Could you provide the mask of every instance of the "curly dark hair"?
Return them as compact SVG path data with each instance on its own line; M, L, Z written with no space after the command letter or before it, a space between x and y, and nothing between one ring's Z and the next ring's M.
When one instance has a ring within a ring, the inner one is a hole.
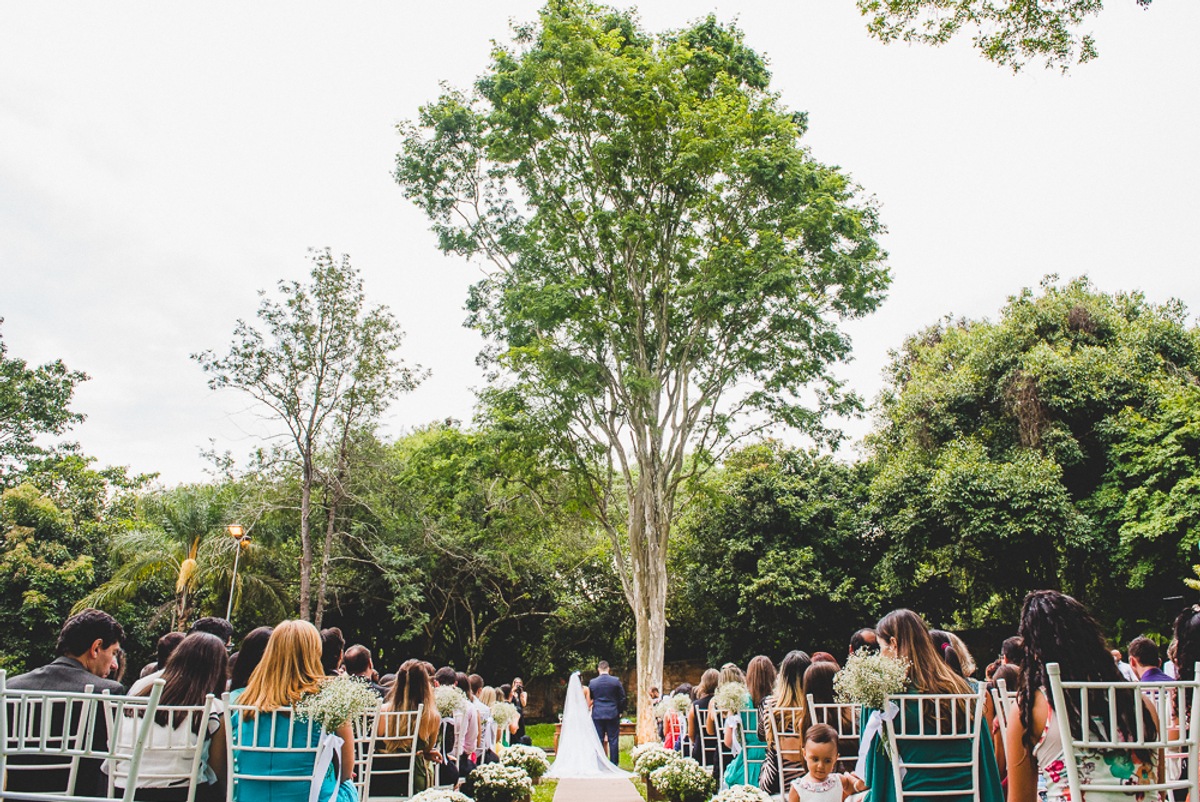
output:
M1178 680L1195 680L1195 664L1200 661L1200 605L1194 605L1182 610L1175 620L1173 630L1176 643L1176 652L1174 658L1175 674Z
M1031 751L1042 733L1033 731L1033 710L1036 691L1051 687L1046 666L1050 663L1059 663L1062 679L1069 681L1122 682L1124 678L1117 667L1098 623L1083 604L1068 595L1052 590L1040 590L1029 593L1024 600L1019 629L1025 648L1025 654L1021 669L1017 702L1026 745ZM1124 734L1137 732L1136 693L1117 693L1117 725ZM1067 711L1055 711L1067 715L1074 738L1083 737L1078 695L1068 693L1066 697ZM1104 690L1089 691L1089 707L1099 710L1108 706ZM1154 722L1146 720L1147 736L1153 738L1155 734ZM1053 698L1047 697L1047 702L1053 709Z

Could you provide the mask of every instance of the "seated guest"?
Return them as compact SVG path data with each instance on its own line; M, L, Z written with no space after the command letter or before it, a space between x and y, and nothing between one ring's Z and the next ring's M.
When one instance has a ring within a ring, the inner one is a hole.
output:
M260 664L270 638L273 628L268 626L262 626L253 630L244 637L239 650L231 656L229 668L230 679L228 688L230 692L245 688L255 668Z
M232 645L233 629L232 624L226 619L212 616L208 616L199 619L190 626L189 633L202 632L214 635L224 644L227 649Z
M416 757L411 766L413 777L412 793L418 793L430 787L433 781L432 764L441 761L441 756L437 748L441 720L436 705L432 683L418 661L408 660L398 669L394 682L385 698L381 712L412 712L421 707L421 716L414 726L408 720L384 715L380 719L379 743L376 748L370 792L373 796L407 796L409 792L407 775L385 773L392 771L406 771L411 767L405 762L416 738Z
M156 647L156 660L143 667L139 674L139 679L164 668L171 653L183 640L186 636L183 632L171 631L159 638Z
M1012 636L1003 640L1000 656L1001 662L1018 667L1023 663L1025 650L1023 640L1020 636Z
M849 647L848 654L853 654L860 650L865 649L870 653L878 652L878 646L876 633L874 629L870 628L864 628L855 632L851 637Z
M159 702L160 707L150 728L140 765L135 799L147 802L188 802L194 750L200 749L204 756L199 785L194 798L200 802L218 802L225 798L226 754L224 731L221 725L222 706L219 698L225 689L227 666L226 644L214 635L199 630L185 637L166 662L162 676L164 685ZM216 696L208 720L201 720L200 712L168 711L162 707L202 707L208 694ZM120 739L128 747L132 747L135 730L129 726L120 729ZM119 762L115 788L119 797L125 792L122 773L125 769ZM153 688L148 686L135 695L148 696Z
M89 685L96 694L107 690L113 694L123 694L125 689L122 683L106 679L124 639L124 629L110 614L90 608L68 618L59 633L57 644L57 657L53 662L7 681L6 688L17 690L83 692ZM14 759L9 762L7 789L13 791L64 791L69 781L68 770L23 771L12 768L19 763ZM78 795L101 794L106 788L100 760L80 760L75 788ZM108 737L99 723L96 734L97 742L102 743Z
M321 658L321 664L327 676L336 676L341 668L344 655L345 639L339 627L332 627L320 631L322 647Z
M1172 678L1161 670L1161 659L1159 655L1159 647L1155 642L1145 637L1137 637L1128 645L1129 661L1132 671L1139 681L1146 682L1170 682Z
M343 657L343 667L347 675L364 680L381 699L385 695L386 689L376 681L377 675L373 665L372 654L366 646L359 644L348 647L345 651Z
M720 675L716 668L707 668L702 674L700 682L696 687L694 700L688 714L688 737L692 752L691 757L703 765L712 766L716 764L718 758L715 740L707 748L701 736L700 725L701 714L697 711L704 711L704 715L708 715L710 703L711 703L720 679Z

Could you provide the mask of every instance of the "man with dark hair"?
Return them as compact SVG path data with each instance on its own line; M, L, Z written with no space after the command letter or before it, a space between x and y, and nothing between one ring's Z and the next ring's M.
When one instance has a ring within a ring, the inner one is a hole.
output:
M1133 673L1143 682L1170 682L1172 678L1161 670L1161 659L1158 645L1148 638L1141 636L1128 643L1129 663Z
M201 618L192 624L189 633L204 632L218 637L228 648L231 644L234 631L230 622L223 618L209 616Z
M1002 663L1015 666L1019 669L1024 659L1025 652L1023 639L1019 636L1013 636L1005 639L1002 643L1000 654Z
M83 692L89 686L97 693L125 694L123 684L104 678L109 672L125 637L123 628L111 615L96 609L88 608L69 618L62 627L57 642L57 657L53 662L7 681L6 687L17 690ZM13 771L11 761L7 789L11 791L63 792L68 786L68 770ZM79 761L75 792L80 795L102 795L106 788L106 781L100 769L101 761L87 759ZM95 723L94 742L99 745L107 742L106 728L102 718ZM61 722L51 724L51 730L61 730Z
M364 680L375 693L382 698L386 693L386 689L377 682L377 675L373 666L372 654L366 646L356 643L345 650L343 658L343 667L347 675Z
M626 693L620 680L610 674L610 667L607 661L601 660L597 667L599 675L588 684L588 695L593 723L598 737L602 743L607 739L611 763L619 764L619 741L620 715L624 710L626 702Z
M322 648L322 654L321 658L322 666L327 676L336 676L342 663L345 641L342 631L337 626L321 630Z
M171 631L159 638L156 647L156 661L148 664L142 669L139 676L143 678L152 673L159 672L164 668L167 660L176 647L186 638L183 632Z
M442 716L442 730L443 740L440 751L444 757L444 763L440 768L440 781L442 785L454 785L459 777L459 766L464 754L464 744L466 728L466 707L455 711L454 716ZM434 673L433 680L438 687L451 687L457 685L457 673L452 667L444 666Z
M853 654L862 649L866 649L870 653L875 653L879 651L875 630L871 628L862 628L852 634L850 641L848 654Z

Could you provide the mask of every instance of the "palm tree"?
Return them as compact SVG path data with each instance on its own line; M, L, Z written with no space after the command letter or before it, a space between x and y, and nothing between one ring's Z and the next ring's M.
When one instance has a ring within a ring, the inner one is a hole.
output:
M73 609L111 606L130 600L152 580L173 584L175 594L158 607L155 618L171 613L173 630L186 631L197 611L197 603L228 599L236 548L244 548L235 596L236 603L248 599L265 612L282 614L286 609L284 592L276 581L255 575L251 570L254 562L249 541L231 538L226 533L226 505L218 489L204 484L180 487L144 498L142 519L147 524L114 537L112 555L116 567L110 579L78 602ZM224 610L206 609L201 613L220 614Z

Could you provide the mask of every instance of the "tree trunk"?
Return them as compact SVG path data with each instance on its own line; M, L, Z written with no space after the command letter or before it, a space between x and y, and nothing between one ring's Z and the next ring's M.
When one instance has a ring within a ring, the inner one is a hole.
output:
M313 475L311 456L305 456L302 472L300 530L302 549L300 561L299 616L303 620L310 620L311 577L313 558L310 528L311 502Z
M661 521L663 510L649 477L640 477L635 497L630 499L629 539L633 573L633 608L636 632L637 674L637 744L657 741L656 721L649 695L650 687L661 687L665 647L665 610L667 590L666 547L667 526Z
M338 494L334 491L333 497L329 502L326 520L325 537L316 603L316 610L314 624L319 630L322 626L328 581L328 575L331 558L331 553L335 530L336 517L338 506Z

